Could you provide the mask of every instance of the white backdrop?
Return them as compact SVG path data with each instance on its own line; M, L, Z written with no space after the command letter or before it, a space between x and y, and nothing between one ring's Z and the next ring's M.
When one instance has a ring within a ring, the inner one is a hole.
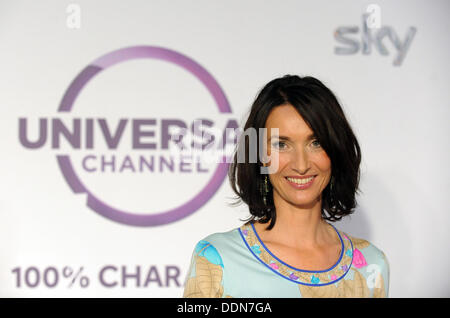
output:
M157 226L138 226L121 223L100 215L87 205L86 193L74 193L59 168L56 155L69 155L79 179L94 195L119 210L147 214L158 213L183 205L197 195L212 176L215 165L204 173L193 166L185 171L141 172L128 168L119 173L120 161L153 155L158 160L164 153L160 140L163 119L179 120L190 126L195 118L209 119L221 131L230 118L242 125L257 91L271 79L287 74L310 75L319 78L337 94L360 142L363 156L360 203L354 215L335 226L370 241L386 253L391 268L390 297L450 297L449 254L449 147L450 84L449 1L219 1L2 1L0 5L0 127L1 138L0 175L0 297L180 297L194 244L208 234L227 231L242 224L241 219L248 216L246 207L231 208L227 204L233 194L227 178L194 213L170 223ZM134 59L115 65L92 78L77 97L71 112L57 112L61 101L72 80L86 67L107 53L134 46L152 46L174 51L198 63L216 80L229 102L231 113L220 113L211 95L200 81L180 66L157 59ZM52 144L53 119L58 119L71 130L75 118L81 121L81 145L79 149L62 138L60 148ZM365 34L362 17L371 3L376 5L372 15L371 36L387 32L382 41L388 54L383 56L374 43L369 54L362 53ZM141 128L156 134L142 138L146 143L155 142L157 149L137 150L131 146L132 120L154 119L157 125ZM116 149L107 149L96 119L104 119L113 133L121 119L129 119ZM37 142L39 135L39 119L47 120L48 136L41 148L29 149L19 139L19 118L27 119L27 140ZM85 144L87 118L95 119L94 144L90 149ZM343 27L358 27L344 36L360 46L343 43L336 38ZM108 164L101 173L101 156L117 165L114 173ZM90 172L83 168L82 161L88 155L97 156L89 162ZM336 54L336 48L352 49L358 49L351 54ZM400 51L406 52L400 64L394 64ZM397 46L391 41L397 35Z

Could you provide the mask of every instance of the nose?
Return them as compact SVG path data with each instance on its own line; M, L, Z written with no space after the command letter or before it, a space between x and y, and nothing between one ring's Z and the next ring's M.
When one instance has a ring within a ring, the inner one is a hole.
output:
M310 163L309 156L307 152L304 148L298 148L293 154L294 158L292 160L292 169L299 173L300 174L306 174L310 168Z

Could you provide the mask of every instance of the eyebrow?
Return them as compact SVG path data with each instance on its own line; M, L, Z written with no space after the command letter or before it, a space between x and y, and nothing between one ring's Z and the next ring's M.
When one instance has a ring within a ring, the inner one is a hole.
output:
M270 136L268 140L269 141L273 138L277 138L281 140L289 140L287 141L292 140L289 137L285 136L272 135L274 136ZM306 136L307 139L305 140L311 140L315 138L317 138L314 133L312 133Z

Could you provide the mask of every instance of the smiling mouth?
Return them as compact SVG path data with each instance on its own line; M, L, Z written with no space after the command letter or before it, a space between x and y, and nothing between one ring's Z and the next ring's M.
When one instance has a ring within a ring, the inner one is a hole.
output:
M310 176L312 177L302 178L286 177L287 180L296 184L302 185L310 183L316 176Z

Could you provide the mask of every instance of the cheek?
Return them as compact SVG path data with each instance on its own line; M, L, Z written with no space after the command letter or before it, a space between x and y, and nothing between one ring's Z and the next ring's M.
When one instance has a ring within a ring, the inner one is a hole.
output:
M279 174L281 175L282 170L287 166L289 165L291 159L289 155L290 154L279 152L274 151L273 153L273 157L271 159L271 165L275 175Z
M291 159L290 155L289 154L280 152L275 157L274 155L275 160L278 160L278 162L280 169L283 167L284 167L290 163Z
M325 173L327 172L331 172L331 161L327 154L325 152L321 152L321 153L316 155L314 158L314 162L317 167L323 172Z

